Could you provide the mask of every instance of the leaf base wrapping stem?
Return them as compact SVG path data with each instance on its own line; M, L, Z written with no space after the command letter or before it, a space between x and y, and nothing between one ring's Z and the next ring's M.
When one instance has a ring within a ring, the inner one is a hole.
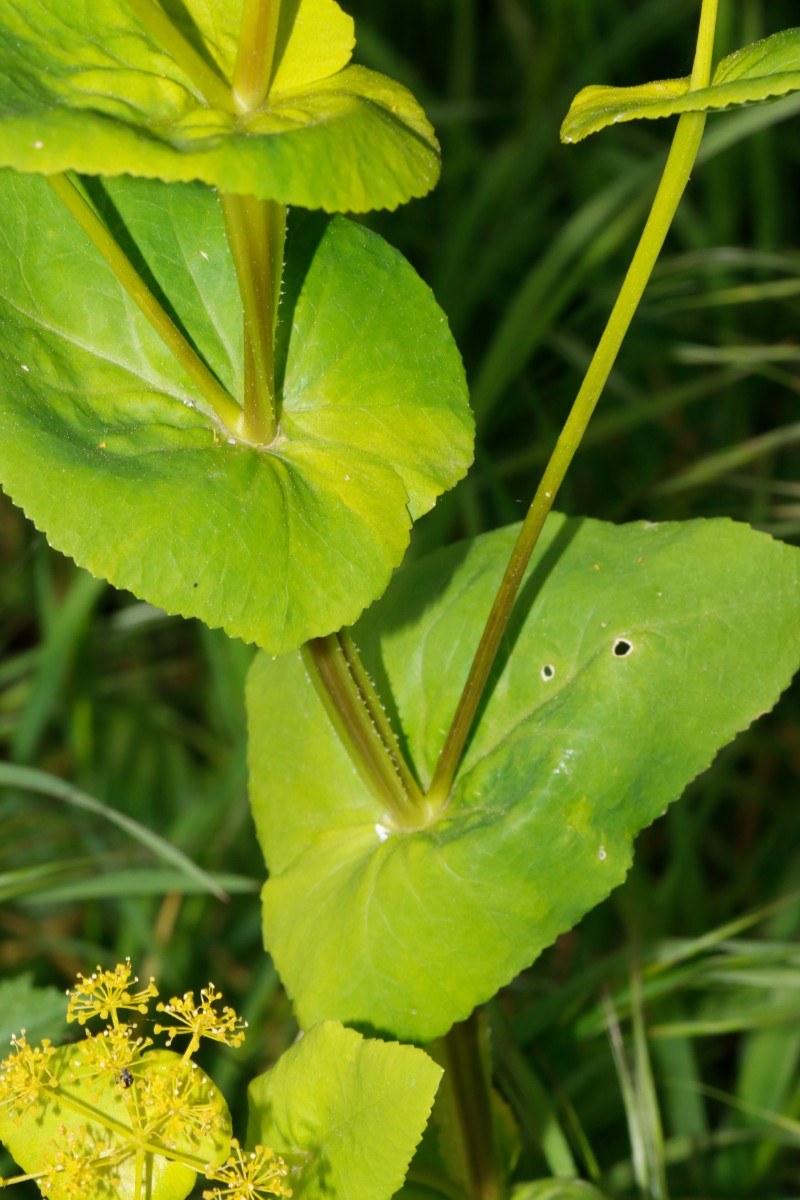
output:
M261 200L253 196L223 194L221 200L227 235L234 260L243 308L245 371L244 406L240 430L245 439L255 444L267 445L275 439L278 424L274 372L274 340L280 296L286 228L286 207L273 201Z
M325 637L313 639L302 648L303 658L313 684L339 737L364 781L385 808L387 818L399 829L414 829L426 823L421 817L422 797L405 764L393 754L381 735L380 722L376 724L337 634ZM408 791L409 786L413 786L413 795Z

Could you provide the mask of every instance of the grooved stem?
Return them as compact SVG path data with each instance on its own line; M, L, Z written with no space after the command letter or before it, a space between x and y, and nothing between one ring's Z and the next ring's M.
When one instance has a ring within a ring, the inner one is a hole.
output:
M506 1190L503 1170L497 1148L487 1072L481 1052L478 1012L474 1012L467 1020L457 1024L440 1040L449 1092L455 1117L459 1152L466 1181L469 1200L504 1200Z
M396 763L381 737L351 670L337 635L333 634L325 637L312 639L302 647L304 661L316 690L337 733L363 780L385 808L387 817L398 828L416 827L419 823L419 811L406 790Z
M364 666L357 648L349 631L345 629L336 635L351 674L362 697L372 722L393 763L407 793L415 807L421 812L424 806L424 797L397 740L396 736L375 688Z
M244 0L243 6L238 49L233 81L233 95L238 112L245 113L256 110L264 103L270 86L280 10L280 0Z
M286 225L286 206L247 195L222 194L221 201L227 234L235 265L243 307L245 384L242 429L245 436L255 444L271 443L277 433L277 412L274 376L274 341L281 286Z

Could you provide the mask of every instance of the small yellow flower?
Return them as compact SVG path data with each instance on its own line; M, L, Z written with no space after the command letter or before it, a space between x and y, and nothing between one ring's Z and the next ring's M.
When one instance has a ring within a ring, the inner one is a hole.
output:
M135 1151L126 1149L121 1156L104 1137L98 1137L95 1131L82 1126L68 1133L63 1126L61 1130L62 1140L61 1145L55 1148L46 1175L38 1181L43 1197L55 1196L60 1200L85 1200L88 1196L95 1200L116 1200L118 1194L119 1175L116 1168L123 1158L130 1158Z
M212 1102L215 1094L208 1080L193 1062L178 1062L173 1068L165 1072L149 1073L139 1094L142 1113L143 1135L151 1139L157 1137L166 1147L174 1147L185 1141L201 1140L222 1130L225 1123L219 1107Z
M112 1078L121 1090L127 1090L135 1080L142 1054L152 1043L152 1039L133 1036L133 1028L127 1024L108 1028L97 1034L87 1031L84 1040L76 1046L76 1054L70 1063L73 1079L89 1080L95 1078L102 1081Z
M232 1153L225 1164L206 1175L210 1180L221 1182L226 1186L203 1191L203 1200L263 1200L267 1197L291 1197L292 1192L283 1181L288 1174L288 1168L283 1160L267 1147L258 1146L252 1151L243 1151L237 1140L233 1139L231 1145Z
M38 1047L31 1047L27 1042L24 1029L19 1035L14 1035L11 1040L12 1052L0 1065L0 1109L9 1109L16 1114L21 1114L38 1101L42 1089L55 1089L59 1082L50 1072L48 1064L55 1050L48 1038Z
M196 1006L193 992L186 992L182 998L174 997L167 1004L159 1003L156 1010L165 1013L177 1023L168 1025L155 1024L155 1032L168 1034L167 1045L171 1045L176 1036L190 1035L191 1040L186 1057L197 1048L202 1037L234 1047L240 1046L244 1040L247 1023L240 1018L231 1007L226 1006L218 1013L213 1004L221 998L221 993L217 992L214 985L210 983L207 988L201 990L200 1004Z
M88 977L79 975L75 987L67 992L68 998L67 1021L77 1020L82 1026L90 1017L98 1016L105 1020L110 1018L116 1026L118 1010L135 1011L142 1014L147 1012L149 999L159 994L152 978L144 988L137 992L131 992L130 986L139 982L137 977L132 977L130 958L119 964L111 971L102 971L100 967Z

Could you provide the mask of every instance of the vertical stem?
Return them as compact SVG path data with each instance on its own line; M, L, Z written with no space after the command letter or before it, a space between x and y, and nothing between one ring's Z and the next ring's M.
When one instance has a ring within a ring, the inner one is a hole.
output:
M128 6L143 24L153 35L156 42L184 71L201 97L209 107L217 108L232 114L236 111L232 94L228 84L220 77L187 40L155 0L127 0Z
M142 1187L144 1156L144 1152L141 1147L137 1147L136 1153L135 1164L134 1195L132 1200L142 1200Z
M412 771L404 756L378 694L364 666L357 648L349 631L345 629L335 635L371 720L396 770L411 801L421 813L424 807L424 799Z
M223 194L221 200L228 238L234 260L243 305L245 386L242 430L248 440L260 444L269 444L277 433L277 417L274 376L274 341L281 285L286 224L286 206L249 195Z
M388 818L399 828L408 828L419 824L419 811L406 791L396 765L373 722L336 634L313 639L302 648L305 665L317 692L339 737L364 781L385 808Z
M233 81L233 95L238 112L245 113L258 109L265 101L271 80L280 9L280 0L244 0L237 56Z
M481 1053L479 1018L476 1011L467 1020L453 1026L440 1042L449 1094L456 1122L460 1152L470 1200L503 1200L506 1191L504 1175L496 1142L487 1067Z
M522 526L485 627L438 762L427 798L433 807L440 810L447 803L455 775L526 568L552 505L603 389L656 262L688 180L700 146L705 123L705 114L686 114L681 116L653 205L629 269L605 329ZM710 76L718 0L703 0L695 61L691 83L692 90L707 86Z
M65 174L47 176L49 184L93 243L122 285L197 387L222 424L232 431L237 430L242 414L238 406L208 369L145 283L106 227L80 192Z

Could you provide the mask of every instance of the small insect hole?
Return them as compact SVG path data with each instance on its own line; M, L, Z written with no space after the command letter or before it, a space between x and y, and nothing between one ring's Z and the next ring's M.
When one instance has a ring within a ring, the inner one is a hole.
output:
M633 651L633 646L631 642L624 638L616 638L613 648L613 653L615 657L622 658L626 657Z
M541 676L543 680L548 681L554 678L555 672L555 668L550 664L545 664L541 670Z

